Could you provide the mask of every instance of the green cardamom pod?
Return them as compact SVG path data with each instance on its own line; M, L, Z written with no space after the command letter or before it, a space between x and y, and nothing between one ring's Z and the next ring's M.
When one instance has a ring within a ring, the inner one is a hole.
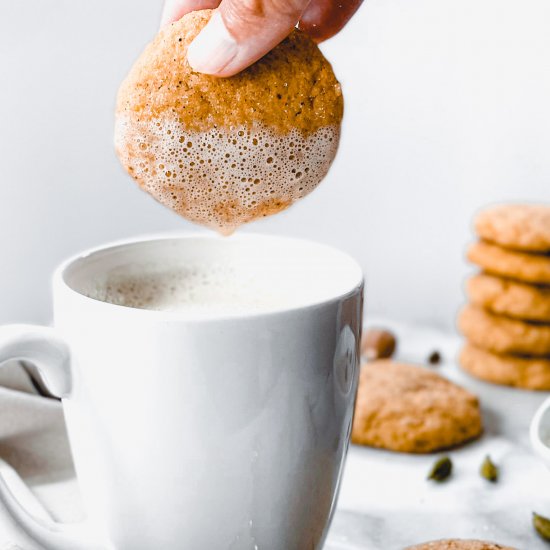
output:
M447 479L451 475L452 471L452 461L447 455L437 460L430 471L427 479L436 481L441 482Z
M480 475L487 480L491 482L497 482L499 475L499 470L497 466L493 462L488 454L481 465L480 470Z
M550 541L550 520L545 517L541 516L534 512L533 513L533 525L538 534L544 539Z

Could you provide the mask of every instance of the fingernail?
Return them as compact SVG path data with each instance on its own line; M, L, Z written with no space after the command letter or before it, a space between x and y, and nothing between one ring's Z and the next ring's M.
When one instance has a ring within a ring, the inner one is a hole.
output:
M235 57L237 53L237 43L226 28L221 15L219 11L215 11L209 22L189 46L187 56L188 61L193 70L203 73L210 74L217 74L227 66Z

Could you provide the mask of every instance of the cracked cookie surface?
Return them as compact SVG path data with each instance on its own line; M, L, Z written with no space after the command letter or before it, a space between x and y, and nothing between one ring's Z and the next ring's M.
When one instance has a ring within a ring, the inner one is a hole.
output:
M412 453L428 453L462 444L479 436L483 430L478 398L468 391L426 368L387 360L378 360L362 365L352 435L352 442L396 451Z
M478 347L498 353L513 354L542 357L550 357L550 325L523 321L493 314L483 309L468 304L461 311L458 318L458 326L463 335L472 343Z
M492 383L533 390L550 390L550 359L538 358L530 358L511 355L494 353L477 347L471 344L466 344L460 353L459 362L464 371L480 379Z
M494 313L524 320L544 322L550 322L550 286L541 286L531 285L508 279L485 274L478 274L469 279L466 286L468 298L472 304L486 309Z
M474 224L476 232L481 238L492 242L504 247L525 251L538 252L550 252L550 206L541 204L503 204L488 208L477 214Z
M509 250L483 241L470 244L467 253L467 257L469 261L477 265L487 272L492 274L510 278L529 283L550 285L550 255L546 254L532 254Z

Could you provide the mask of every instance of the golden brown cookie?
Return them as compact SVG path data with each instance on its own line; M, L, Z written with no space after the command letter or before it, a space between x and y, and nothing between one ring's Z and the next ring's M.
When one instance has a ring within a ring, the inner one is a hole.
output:
M404 550L514 550L513 548L505 546L492 542L475 540L455 539L449 539L445 540L438 540L408 547Z
M519 354L533 356L550 356L550 325L537 324L496 315L477 307L469 305L462 309L458 318L458 327L470 342L479 347L499 353Z
M476 216L475 223L476 232L481 238L508 248L536 252L550 252L550 205L534 204L502 204L485 209Z
M478 399L471 393L437 374L422 367L399 363L389 360L379 360L362 365L352 433L352 442L396 451L412 453L428 453L462 444L479 436L482 431L482 423Z
M544 322L550 322L550 286L541 286L531 285L508 279L498 277L487 274L479 274L470 278L467 282L467 294L471 303L479 307L484 308L494 313L525 320Z
M526 389L537 390L550 390L550 359L538 358L529 358L510 355L498 354L487 351L470 344L466 344L460 354L459 361L463 369L472 375L483 380L497 384L513 386Z
M207 22L212 12L206 10L192 13L163 28L137 61L120 88L117 103L115 134L116 151L122 164L142 188L159 201L192 221L229 233L242 224L280 211L311 192L325 176L336 153L343 110L343 100L340 86L329 63L312 40L304 33L294 29L289 37L251 67L230 78L219 78L194 72L186 61L187 47Z
M515 279L529 283L550 285L550 255L525 253L508 250L492 244L483 241L474 243L470 246L467 252L467 256L468 260L477 265L487 272L493 274Z

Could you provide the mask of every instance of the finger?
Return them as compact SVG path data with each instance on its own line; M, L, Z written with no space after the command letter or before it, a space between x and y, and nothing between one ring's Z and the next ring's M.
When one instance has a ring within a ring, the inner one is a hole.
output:
M208 74L225 77L234 75L259 59L289 35L308 4L309 0L223 0L207 25L188 48L188 61L194 70Z
M220 0L166 0L164 6L161 18L161 27L178 20L189 12L207 9L213 9L218 7L220 3Z
M299 24L299 28L305 32L317 42L321 42L335 35L344 27L360 6L363 0L312 0L302 15Z

